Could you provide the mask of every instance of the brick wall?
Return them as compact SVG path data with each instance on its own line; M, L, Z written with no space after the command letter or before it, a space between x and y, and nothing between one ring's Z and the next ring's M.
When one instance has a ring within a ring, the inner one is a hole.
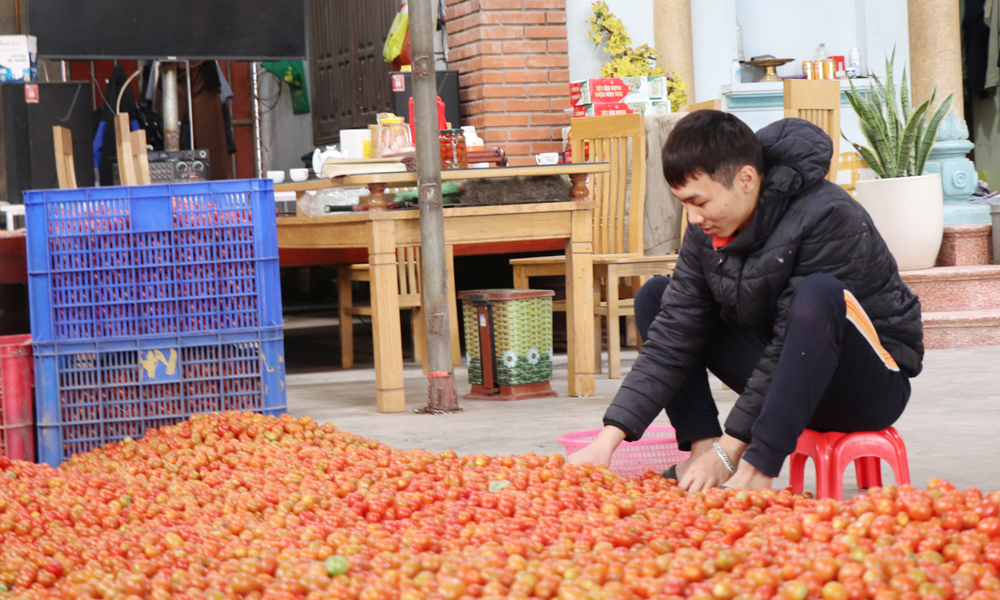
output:
M460 93L462 104L463 125L474 125L487 146L501 146L511 158L511 165L534 164L533 154L562 150L562 127L569 125L569 118L562 110L569 107L567 38L565 0L446 0L446 11L450 66L460 72Z

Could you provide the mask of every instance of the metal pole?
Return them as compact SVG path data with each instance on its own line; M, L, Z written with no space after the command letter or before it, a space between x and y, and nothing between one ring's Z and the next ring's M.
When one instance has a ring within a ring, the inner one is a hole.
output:
M260 90L257 69L259 63L252 61L250 65L251 73L253 120L254 153L255 175L258 178L262 177L263 172L262 155L261 128L261 110L259 98Z
M190 61L185 61L186 71L186 79L187 111L189 130L190 150L195 150L195 141L192 96L192 88L190 64Z
M60 73L62 82L66 82L69 80L68 73L68 66L67 61L61 59L60 64Z
M97 93L99 85L96 79L95 66L94 61L89 61L89 68L91 80L92 107L92 111L97 109Z
M230 155L229 159L231 163L231 169L230 174L233 179L237 178L237 171L236 154L234 153ZM226 62L226 75L229 85L232 86L233 79L232 74L232 60ZM233 101L231 97L227 102L231 122L233 121L232 117L233 113ZM231 123L232 127L235 128L235 123Z
M164 127L164 150L169 151L178 151L180 147L180 136L177 83L177 63L171 62L161 63L163 119Z
M429 391L428 412L450 412L459 410L451 361L450 331L448 309L448 294L441 185L441 171L438 135L436 76L433 45L434 17L431 0L409 0L409 27L413 73L414 116L420 218L422 274L422 298L427 334L427 356L429 376Z

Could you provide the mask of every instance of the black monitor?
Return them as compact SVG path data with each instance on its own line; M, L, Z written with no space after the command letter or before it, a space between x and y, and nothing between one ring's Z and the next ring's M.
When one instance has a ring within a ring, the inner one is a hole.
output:
M51 59L152 59L175 60L216 59L229 60L266 60L301 59L306 57L305 0L27 0L27 33L37 37L39 57Z

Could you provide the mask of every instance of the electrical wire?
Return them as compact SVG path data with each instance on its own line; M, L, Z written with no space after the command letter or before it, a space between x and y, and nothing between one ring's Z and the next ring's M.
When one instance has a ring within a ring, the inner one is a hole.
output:
M258 76L265 75L270 75L273 79L277 81L277 91L270 101L270 105L267 104L267 100L259 92L256 96L261 105L262 111L268 111L276 109L281 98L283 90L282 85L283 81L275 74L265 69L260 69L258 72Z
M101 92L100 84L96 78L95 74L91 72L91 79L97 92L101 97L102 103L101 105L102 107L106 105L110 109L110 105L107 101L102 91Z
M129 86L133 79L137 77L142 71L141 65L126 81L120 90L117 99L114 111L116 115L120 113L120 105L121 99L125 91Z

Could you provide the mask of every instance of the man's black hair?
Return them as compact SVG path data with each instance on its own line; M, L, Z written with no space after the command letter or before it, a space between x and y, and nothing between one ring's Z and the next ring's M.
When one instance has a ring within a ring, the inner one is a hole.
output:
M701 110L692 113L679 121L670 134L664 147L662 157L663 172L667 182L673 188L680 188L690 179L697 177L699 173L705 173L713 180L727 187L731 187L739 170L746 165L754 167L760 175L764 175L764 165L761 145L753 131L742 121L732 114L713 110Z

